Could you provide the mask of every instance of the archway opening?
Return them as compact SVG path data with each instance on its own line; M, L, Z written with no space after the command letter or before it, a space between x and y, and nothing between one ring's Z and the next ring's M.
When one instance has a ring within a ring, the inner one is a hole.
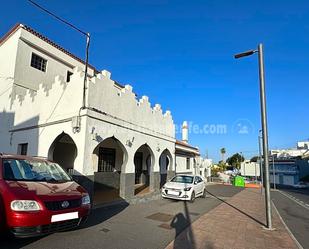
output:
M168 171L171 169L172 165L172 157L170 151L167 149L166 149L161 153L159 161L160 171L160 189L166 183L167 179Z
M147 193L150 192L150 177L152 173L153 169L153 165L154 159L153 153L150 148L147 144L145 144L138 148L138 149L135 153L134 157L135 173L135 183L134 194L137 195L142 195Z
M95 170L94 177L94 204L101 204L110 202L122 199L119 194L121 185L120 183L123 166L126 162L127 158L127 153L123 145L119 140L114 137L111 137L104 140L94 149L93 154L93 161Z
M75 157L76 159L77 155L77 148L75 143L71 137L67 134L63 132L63 133L58 136L51 145L49 149L48 155L48 159L53 161L57 163L63 167L68 173L73 174Z

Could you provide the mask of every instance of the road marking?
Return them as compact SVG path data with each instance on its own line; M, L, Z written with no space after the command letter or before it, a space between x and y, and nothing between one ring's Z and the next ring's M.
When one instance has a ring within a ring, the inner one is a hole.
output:
M273 201L272 202L273 206L280 219L282 223L285 227L289 234L296 244L299 249L304 249L300 243L298 241L291 231L286 224L280 214L278 210Z
M280 193L290 199L306 209L308 209L309 211L309 206L308 204L304 204L304 202L300 201L294 197L280 190L279 191Z

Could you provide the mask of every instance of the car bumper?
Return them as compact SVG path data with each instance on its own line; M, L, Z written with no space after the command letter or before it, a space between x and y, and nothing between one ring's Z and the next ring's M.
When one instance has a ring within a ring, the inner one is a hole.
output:
M88 216L90 212L90 206L86 205L78 208L59 211L54 211L44 210L33 212L17 212L11 211L7 216L7 227L10 232L17 237L30 237L47 234L59 231L67 230L72 229L78 226L86 221ZM52 222L52 217L58 215L65 214L68 213L78 213L77 217L73 217L62 221L54 220L57 222Z
M69 230L76 228L80 225L86 222L87 218L87 216L81 218L70 220L64 221L51 223L46 225L35 226L31 226L11 227L10 232L17 238L25 238L32 237L41 236L57 232Z
M191 193L192 195L191 191L186 192L184 191L179 191L179 194L177 195L173 194L169 194L168 191L169 190L163 190L161 192L161 196L164 198L166 198L180 200L190 200L191 198Z

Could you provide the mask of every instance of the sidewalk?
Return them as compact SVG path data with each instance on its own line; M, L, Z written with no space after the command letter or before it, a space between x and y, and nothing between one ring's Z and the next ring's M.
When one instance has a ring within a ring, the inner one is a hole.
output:
M264 196L260 195L260 190L256 189L245 189L227 201L222 203L217 207L201 217L177 236L176 239L169 244L165 249L242 249L273 249L277 248L284 249L296 249L298 248L281 222L277 213L273 210L273 223L274 231L269 231L262 228L265 223L265 219Z

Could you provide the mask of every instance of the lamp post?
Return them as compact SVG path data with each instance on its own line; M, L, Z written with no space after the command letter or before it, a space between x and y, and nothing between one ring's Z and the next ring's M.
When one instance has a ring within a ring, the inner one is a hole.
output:
M262 135L262 139L263 137L262 143L264 159L265 185L265 196L266 210L266 214L267 228L272 229L271 206L270 194L269 173L268 147L268 138L267 123L266 104L265 87L264 66L263 49L263 45L259 44L257 50L251 50L235 55L235 59L236 59L252 55L255 53L258 53L259 69L260 92L260 103L261 113Z

